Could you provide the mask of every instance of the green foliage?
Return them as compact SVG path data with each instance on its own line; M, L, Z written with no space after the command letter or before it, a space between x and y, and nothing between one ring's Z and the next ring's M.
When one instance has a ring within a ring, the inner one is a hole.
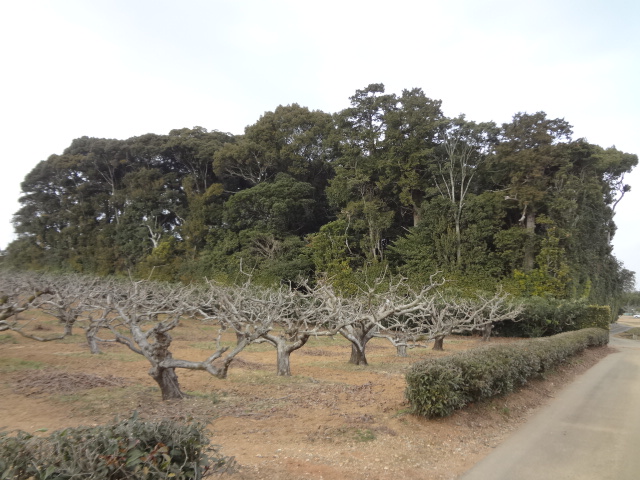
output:
M503 283L506 290L517 295L568 299L583 298L589 303L609 305L614 313L623 303L619 296L633 289L633 276L612 255L615 207L629 189L623 178L639 161L635 155L571 139L571 126L563 119L548 118L544 112L518 113L504 125L443 116L441 101L428 98L420 88L403 90L401 94L386 93L384 85L376 82L354 92L348 107L334 114L310 110L294 103L265 113L240 136L195 127L172 130L168 135L148 134L123 140L82 137L74 140L62 155L52 155L25 176L19 210L13 219L18 238L8 246L3 264L19 268L111 275L123 274L163 280L200 281L204 276L233 282L241 267L265 284L318 273L329 277L342 292L354 292L363 269L382 264L407 276L414 285L424 283L437 270L465 291Z
M586 328L600 328L608 330L611 319L610 306L589 305L584 299L572 300L535 297L521 299L524 309L515 323L509 320L495 327L496 335L527 337L539 337L553 335L564 332L578 330Z
M309 232L315 221L314 209L313 188L310 184L298 181L286 174L279 174L273 182L264 182L251 188L239 192L232 196L225 204L224 220L232 231L239 231L251 229L274 233L293 233L304 234Z
M621 301L625 308L624 309L626 312L640 310L640 291L633 291L631 292L627 292L622 295Z
M5 432L0 432L0 479L23 480L34 479L43 480L54 479L59 480L86 477L89 471L92 479L155 479L159 478L200 479L206 473L229 471L234 465L234 460L220 455L216 446L211 449L202 424L182 424L170 421L150 422L139 420L135 415L129 419L104 426L71 428L54 432L46 437L37 437L21 431L11 437Z
M162 241L141 261L137 264L136 269L137 277L158 281L176 281L176 274L179 270L177 264L180 259L176 257L175 250L175 239L171 237Z
M407 382L406 396L412 406L413 413L428 417L440 417L449 415L455 410L477 401L508 393L525 384L529 379L550 369L588 347L607 345L609 337L608 330L593 328L564 333L551 337L524 341L513 344L489 346L432 360L425 360L414 364L406 376Z
M608 328L612 320L612 314L609 306L589 305L586 310L585 314L579 319L575 326L575 329L594 328L610 329Z
M569 274L570 269L565 260L565 249L560 245L561 235L553 221L544 216L540 216L537 223L545 227L545 235L541 242L540 250L536 258L536 268L527 272L516 269L513 274L513 283L511 287L511 293L521 296L531 296L561 298L566 298L568 294Z

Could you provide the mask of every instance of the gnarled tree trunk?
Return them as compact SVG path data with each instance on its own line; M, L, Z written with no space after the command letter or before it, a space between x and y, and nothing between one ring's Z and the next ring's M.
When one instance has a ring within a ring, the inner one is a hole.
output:
M290 356L291 352L286 345L277 345L277 376L291 376L290 361Z
M432 349L436 351L443 351L443 342L445 337L443 336L439 336L435 338L434 345Z
M350 325L339 330L340 334L351 342L351 354L349 363L356 365L369 365L366 356L366 345L371 338L373 338L375 331L375 325L364 323L360 324Z
M351 354L350 358L349 363L356 365L368 365L368 362L366 358L365 348L367 347L365 342L361 347L352 341L351 350Z
M161 390L163 400L176 400L185 398L187 396L181 390L179 385L178 378L175 372L175 368L166 368L155 365L149 370L149 374L156 382L159 386Z

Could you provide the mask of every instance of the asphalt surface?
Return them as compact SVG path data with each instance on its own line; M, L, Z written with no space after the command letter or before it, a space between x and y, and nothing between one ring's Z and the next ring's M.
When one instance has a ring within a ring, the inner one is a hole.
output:
M554 400L535 415L513 435L458 480L617 480L640 480L640 341L629 340L611 337L610 345L619 351L606 357L561 391Z
M610 334L614 335L617 334L622 333L635 327L631 326L618 323L614 323L610 325Z

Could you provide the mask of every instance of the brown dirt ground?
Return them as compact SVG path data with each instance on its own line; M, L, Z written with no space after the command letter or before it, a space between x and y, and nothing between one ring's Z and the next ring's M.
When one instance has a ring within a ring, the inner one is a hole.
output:
M369 367L358 367L347 364L351 347L343 338L313 340L292 356L292 377L275 376L275 350L265 345L250 346L231 367L228 380L215 379L203 372L178 370L182 388L194 396L181 402L161 402L159 391L147 373L147 362L121 345L107 344L100 355L91 355L79 332L63 341L40 343L6 332L0 334L0 430L50 431L72 426L101 424L136 411L144 418L199 419L210 424L213 443L221 445L223 454L236 457L239 467L229 478L246 480L265 479L455 479L491 451L536 410L553 398L557 391L613 350L609 348L592 349L514 394L474 405L445 419L432 420L411 416L404 398L404 373L414 361L472 348L482 343L475 337L452 337L445 340L445 353L422 348L411 350L408 358L396 358L393 346L376 338L368 346ZM185 321L174 333L174 357L195 360L205 359L212 348L215 328ZM56 333L57 328L53 321L40 316L29 324L41 336ZM519 340L491 339L495 343Z

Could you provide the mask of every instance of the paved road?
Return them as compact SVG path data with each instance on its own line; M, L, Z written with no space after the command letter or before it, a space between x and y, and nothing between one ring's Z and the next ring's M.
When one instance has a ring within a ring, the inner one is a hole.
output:
M634 480L640 478L640 342L612 337L611 345L619 351L606 357L559 393L555 400L534 416L512 436L458 480Z
M610 333L613 335L617 334L622 333L635 327L632 326L618 323L614 323L610 325Z

